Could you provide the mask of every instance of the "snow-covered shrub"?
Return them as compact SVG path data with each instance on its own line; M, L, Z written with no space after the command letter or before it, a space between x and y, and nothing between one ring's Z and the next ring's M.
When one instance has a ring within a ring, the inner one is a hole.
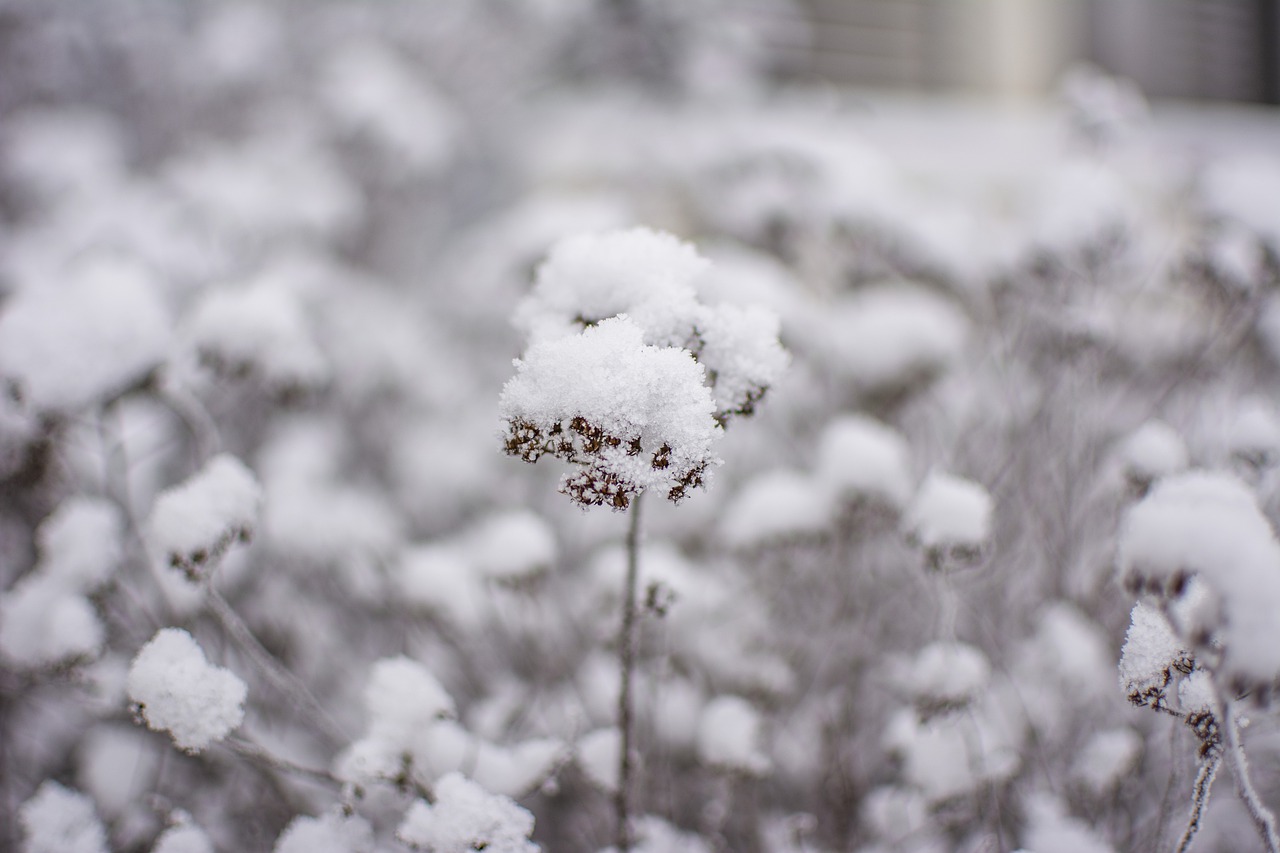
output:
M243 721L247 685L229 670L209 664L203 651L190 634L180 629L170 628L161 630L140 650L130 666L128 680L128 694L151 729L170 732L177 746L191 752L197 752L224 738Z

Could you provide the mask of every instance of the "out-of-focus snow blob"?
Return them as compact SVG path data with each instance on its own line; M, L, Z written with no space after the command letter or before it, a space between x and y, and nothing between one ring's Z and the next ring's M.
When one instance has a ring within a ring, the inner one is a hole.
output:
M908 502L913 484L910 471L910 453L906 442L899 433L872 418L862 415L841 415L826 426L819 440L818 454L815 466L819 478L837 491L844 500L877 502L900 512Z
M23 853L107 853L107 832L94 811L93 804L89 797L48 780L43 783L32 798L23 803L18 812L18 819L22 829L24 842Z
M595 730L583 736L577 744L577 761L589 779L602 789L608 792L616 791L618 784L618 767L621 750L621 735L618 729L612 727Z
M579 333L535 343L516 364L517 374L504 387L499 405L508 425L506 452L532 462L547 453L582 466L564 478L561 489L583 507L603 505L624 510L640 492L656 488L675 501L702 484L708 468L718 461L711 448L721 432L713 417L714 407L710 392L703 384L703 369L685 349L644 345L641 328L625 317L607 319Z
M755 708L743 698L735 696L720 696L709 702L703 711L697 733L697 752L700 759L708 765L722 770L754 776L762 775L770 769L770 761L761 748L762 720Z
M1084 820L1070 816L1061 802L1050 794L1036 794L1031 797L1028 806L1028 822L1025 843L1026 850L1036 853L1113 853L1113 848Z
M73 589L92 592L108 581L118 567L123 555L125 521L122 513L116 505L104 499L84 496L77 496L64 501L57 510L44 520L37 531L40 554L39 571L59 579Z
M1224 221L1237 223L1247 228L1269 243L1273 251L1280 252L1280 158L1253 156L1249 157L1225 157L1215 161L1204 176L1203 197L1205 208L1210 215Z
M357 815L345 815L335 812L328 812L318 817L300 816L293 819L278 838L273 848L273 853L373 853L376 847L373 829L367 821Z
M1124 439L1119 448L1119 456L1126 478L1140 494L1145 494L1152 484L1161 477L1183 470L1189 465L1189 455L1185 443L1175 430L1163 421L1153 420L1146 422Z
M1142 752L1143 742L1141 735L1132 728L1107 729L1097 732L1088 740L1076 758L1072 768L1072 776L1081 785L1096 796L1101 796L1113 789L1134 766Z
M965 707L986 687L991 675L990 663L981 651L964 643L939 641L922 648L906 671L906 684L924 717Z
M747 482L728 504L720 525L722 539L732 548L745 550L763 546L820 539L830 531L835 515L835 508L831 492L816 479L801 472L788 469L778 469L757 475Z
M208 461L199 472L184 482L159 494L148 521L148 538L152 545L171 566L183 569L194 579L202 575L208 565L215 565L235 541L247 541L254 532L262 499L262 491L252 472L239 460L228 454L221 454Z
M461 774L453 773L442 777L435 785L436 802L430 804L420 800L413 803L397 830L397 837L414 849L436 853L470 853L479 849L489 853L537 853L539 846L529 840L534 824L534 816L509 798L491 794Z
M94 607L84 595L68 587L61 579L37 572L26 576L0 597L0 652L6 660L25 668L37 668L92 658L97 655L105 638L105 630Z
M215 853L214 845L205 831L191 821L189 816L180 815L178 820L158 837L150 853ZM322 849L314 847L310 850L318 852Z
M924 549L930 568L945 570L973 565L980 559L992 535L992 498L982 486L970 480L940 472L933 472L926 478L905 514L903 525L909 539Z
M517 510L494 515L485 519L466 534L466 540L471 544L470 552L474 565L482 576L500 582L515 583L544 571L552 565L557 555L557 548L554 532L546 521L529 510Z
M159 295L158 286L144 270L125 261L104 257L84 262L66 281L22 289L0 307L0 375L15 382L23 400L37 410L74 411L130 389L164 361L169 347L172 326L168 310Z
M1194 471L1164 479L1126 515L1117 559L1122 578L1129 588L1177 599L1184 595L1193 576L1199 577L1217 608L1220 625L1198 626L1191 633L1201 635L1216 627L1221 641L1221 670L1241 686L1271 684L1280 674L1280 625L1274 617L1280 610L1280 546L1270 525L1259 509L1253 493L1237 478L1221 473ZM1185 636L1192 646L1207 646L1207 636Z
M1228 431L1228 447L1232 457L1251 470L1258 471L1274 466L1280 461L1280 421L1274 407L1258 398L1247 398L1240 403Z
M133 661L128 674L127 687L130 699L139 706L142 715L151 729L170 732L176 745L185 750L194 753L225 737L241 723L244 715L243 704L247 694L246 684L229 670L209 664L202 650L189 633L178 628L167 628L159 631L139 652Z

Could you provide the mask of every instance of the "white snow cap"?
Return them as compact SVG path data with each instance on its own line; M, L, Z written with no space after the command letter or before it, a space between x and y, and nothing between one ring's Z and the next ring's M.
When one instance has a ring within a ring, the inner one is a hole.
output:
M0 596L0 654L8 661L27 668L35 668L95 657L101 649L105 636L105 631L94 607L86 597L73 589L69 589L62 578L37 571L23 578L9 591Z
M720 526L723 539L730 547L744 549L790 541L803 541L821 537L830 530L835 516L835 507L830 490L814 477L788 469L776 469L755 476L742 487L726 508Z
M208 563L214 562L238 539L247 539L255 528L262 499L262 490L253 474L242 462L228 454L219 454L208 461L198 473L181 484L163 492L157 498L148 521L148 535L152 545L172 566L185 568L189 573L199 574Z
M178 747L194 753L225 737L241 723L244 715L243 703L247 694L246 684L229 670L209 664L202 650L191 635L182 629L168 628L159 631L139 652L132 662L127 680L129 698L138 705L150 729L169 731Z
M433 805L419 799L413 803L397 830L397 837L412 848L437 853L472 853L478 849L489 853L537 853L540 847L528 839L534 827L534 816L509 798L491 794L461 774L451 773L440 779L435 786L436 801Z
M215 849L207 834L198 826L191 822L189 816L184 818L164 831L157 839L151 853L215 853ZM318 848L312 848L307 853L319 853Z
M125 390L163 362L168 352L172 325L167 307L160 298L158 285L145 270L124 262L99 258L77 270L69 280L54 285L28 287L13 295L0 310L0 376L16 380L26 401L37 410L74 411Z
M845 497L865 497L880 501L900 510L908 503L913 484L910 471L910 453L907 443L898 432L870 417L858 413L836 417L825 427L820 437L816 466L818 477L836 489Z
M1197 575L1220 606L1223 671L1246 682L1272 683L1280 674L1280 624L1274 616L1280 611L1280 546L1267 519L1262 514L1252 493L1238 478L1222 473L1195 471L1164 479L1126 515L1117 559L1124 582L1129 586L1180 599L1193 575ZM1198 637L1183 637L1197 646Z
M1096 795L1102 795L1119 783L1125 774L1134 766L1142 752L1143 738L1136 730L1126 727L1101 730L1092 735L1083 748L1077 755L1072 768L1072 776L1080 784Z
M1113 853L1113 848L1085 821L1071 816L1061 801L1049 794L1033 794L1028 805L1028 825L1025 841L1026 849L1035 853Z
M992 499L986 490L976 482L949 474L934 472L927 477L904 517L904 528L912 538L928 551L934 552L977 551L990 540L991 534Z
M535 343L516 364L517 374L505 385L500 398L501 416L508 422L507 451L532 462L546 452L588 467L565 478L561 487L576 503L624 509L635 495L647 489L659 489L676 501L690 488L700 485L706 468L718 462L711 449L721 432L713 417L715 404L703 382L703 369L685 349L644 345L641 328L625 317L607 319L579 334Z
M991 669L988 659L979 649L964 643L939 641L925 647L916 655L907 672L907 684L917 702L928 707L939 706L943 708L968 705L990 681Z
M1138 483L1147 484L1163 476L1183 470L1189 465L1189 454L1184 441L1172 427L1163 421L1153 420L1144 423L1120 444L1120 457L1128 476Z
M577 744L577 762L589 779L606 792L616 791L618 785L619 763L621 748L621 735L617 728L610 727L595 730L583 736Z
M1161 611L1140 601L1134 606L1119 664L1120 683L1130 702L1140 705L1168 705L1167 688L1177 672L1189 672L1192 665L1192 656L1186 645L1176 636L1172 627Z
M23 831L25 853L107 853L107 833L95 812L91 799L83 794L66 788L51 780L46 780L32 798L23 803L18 812L18 819Z
M401 656L380 660L375 664L364 694L365 706L370 717L369 736L399 749L406 749L421 728L443 718L452 717L456 712L454 700L430 671L419 662Z
M754 776L764 775L770 768L770 761L761 748L762 722L760 715L750 703L738 696L720 696L709 702L703 711L697 734L697 752L700 759L710 766Z
M280 835L273 848L273 853L373 853L376 847L373 830L370 824L360 816L328 812L318 817L302 816L295 817Z
M530 510L514 510L494 514L482 520L464 536L470 547L468 551L475 566L484 577L500 581L516 581L536 574L549 568L557 557L557 545L554 532L546 520Z

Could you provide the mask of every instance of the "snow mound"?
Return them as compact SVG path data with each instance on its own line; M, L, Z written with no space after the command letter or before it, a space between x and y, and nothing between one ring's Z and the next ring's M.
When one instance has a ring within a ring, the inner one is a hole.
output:
M243 704L247 694L246 684L228 670L208 663L202 650L190 634L178 628L167 628L159 631L139 652L131 664L127 679L128 696L139 708L150 729L170 732L176 744L186 751L194 753L225 737L241 723L244 715Z

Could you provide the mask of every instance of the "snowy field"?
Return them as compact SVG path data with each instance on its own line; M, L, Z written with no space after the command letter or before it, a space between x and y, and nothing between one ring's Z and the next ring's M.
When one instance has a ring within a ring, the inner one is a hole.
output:
M1046 103L1013 107L973 99L773 86L761 42L686 13L651 31L612 24L583 3L332 4L292 18L270 5L0 2L13 52L0 52L0 849L42 853L264 851L295 853L602 851L620 846L651 853L1276 851L1280 776L1280 116L1275 110L1155 103L1099 72L1077 69ZM671 49L657 70L627 50L648 37Z

